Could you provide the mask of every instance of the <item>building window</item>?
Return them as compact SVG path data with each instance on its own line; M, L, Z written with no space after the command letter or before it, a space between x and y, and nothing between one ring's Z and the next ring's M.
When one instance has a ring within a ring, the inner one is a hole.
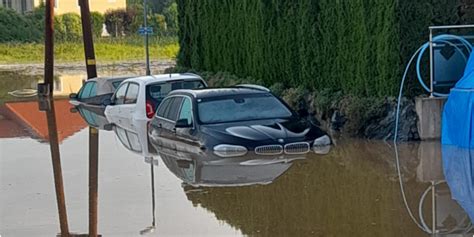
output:
M12 8L12 0L2 0L2 3L4 7L8 8Z
M27 10L27 4L26 0L21 0L20 4L21 6L21 13L25 13Z
M59 0L55 0L54 3L54 8L58 8L59 4Z

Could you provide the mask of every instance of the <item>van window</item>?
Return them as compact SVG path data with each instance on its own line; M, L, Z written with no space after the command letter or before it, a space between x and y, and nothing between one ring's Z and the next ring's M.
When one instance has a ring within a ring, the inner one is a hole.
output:
M121 85L118 89L116 93L115 92L114 102L116 105L123 104L124 104L125 98L125 94L127 90L129 83L124 83L126 84Z
M203 80L199 80L187 81L173 81L162 83L164 82L147 85L146 90L146 94L147 100L151 100L155 106L155 107L159 105L168 94L169 93L174 90L181 89L186 89L205 88L205 84L201 81Z
M137 101L139 90L139 85L138 85L134 83L130 83L128 89L126 93L125 100L124 104L135 104Z

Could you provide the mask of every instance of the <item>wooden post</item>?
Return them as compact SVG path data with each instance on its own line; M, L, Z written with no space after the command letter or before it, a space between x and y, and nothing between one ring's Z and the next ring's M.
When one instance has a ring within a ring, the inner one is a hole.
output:
M44 82L49 88L49 94L51 97L54 87L54 82L53 84L54 76L53 72L54 68L54 24L53 26L54 18L54 0L46 0L45 3L45 53L44 76Z
M99 144L98 146L99 131L91 126L89 129L89 236L98 236L98 150ZM97 73L95 56L91 23L92 25L90 14L89 4L88 0L79 0L79 3L81 11L81 17L84 47L86 67L87 71L87 78L89 79L97 77Z
M53 170L55 187L57 203L59 216L61 236L65 237L70 235L69 234L67 215L65 199L64 188L60 155L56 119L55 114L54 101L49 101L51 107L46 112L50 145L51 156L52 158Z

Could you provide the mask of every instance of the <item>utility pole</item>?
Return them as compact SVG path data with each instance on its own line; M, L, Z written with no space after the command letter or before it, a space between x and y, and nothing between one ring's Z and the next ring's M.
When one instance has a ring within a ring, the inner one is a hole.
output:
M89 236L98 236L98 153L99 131L95 128L89 126ZM95 78L97 77L97 73L95 56L92 31L89 4L88 0L79 0L79 4L81 9L81 19L82 27L85 58L88 79Z
M44 79L44 83L46 88L41 89L45 90L49 89L48 93L52 98L52 94L54 87L54 82L53 84L54 76L53 72L54 68L54 24L53 26L54 18L54 0L46 0L45 3L45 50Z
M145 39L146 63L146 75L151 75L149 57L149 40L148 35L149 37L147 22L147 0L144 0L144 21L145 35Z

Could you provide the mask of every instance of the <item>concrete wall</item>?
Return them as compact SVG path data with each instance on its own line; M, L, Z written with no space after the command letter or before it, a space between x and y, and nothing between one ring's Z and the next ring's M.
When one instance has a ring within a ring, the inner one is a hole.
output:
M418 132L420 136L421 140L426 140L441 139L441 127L442 115L446 98L432 97L434 98L418 98L415 100L416 106L416 110L418 117Z

